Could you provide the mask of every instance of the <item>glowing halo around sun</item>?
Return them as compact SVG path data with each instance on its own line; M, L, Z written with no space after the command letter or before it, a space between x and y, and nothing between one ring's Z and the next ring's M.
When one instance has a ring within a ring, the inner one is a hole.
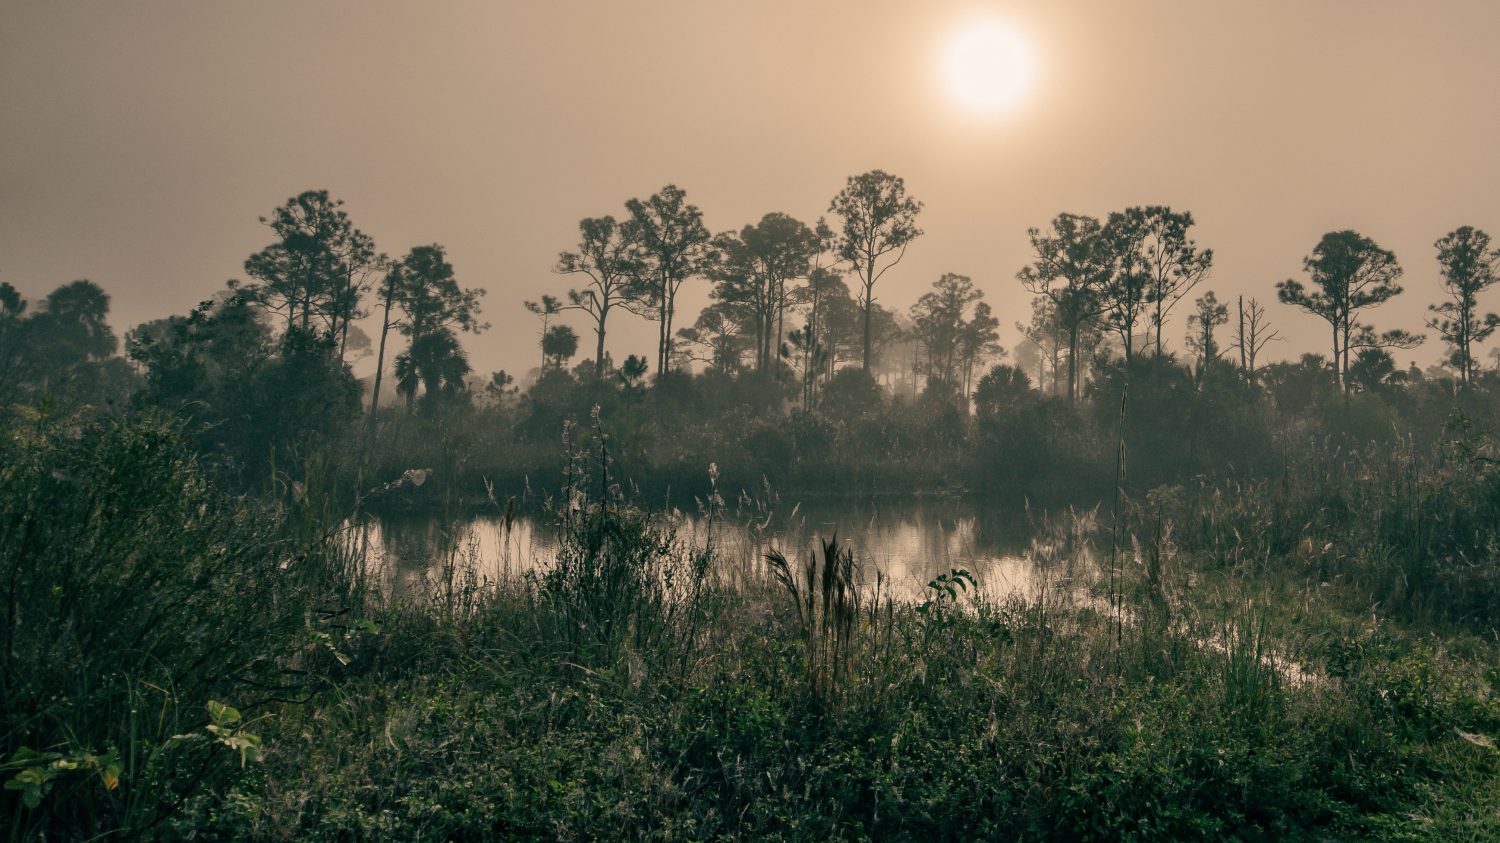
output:
M1033 59L1029 46L1019 31L1003 21L991 19L968 23L950 38L942 58L942 78L949 96L965 111L978 116L995 116L1013 110L1027 95L1032 81Z

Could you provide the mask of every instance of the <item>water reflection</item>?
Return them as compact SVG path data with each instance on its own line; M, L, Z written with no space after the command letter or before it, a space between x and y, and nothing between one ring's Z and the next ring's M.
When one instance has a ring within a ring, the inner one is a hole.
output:
M782 512L751 508L711 519L696 514L671 513L679 541L688 546L714 545L721 574L732 578L764 574L764 554L775 547L792 559L803 559L815 544L836 534L841 544L852 545L869 582L877 569L889 579L891 592L907 598L920 595L928 579L957 567L972 571L984 593L996 598L1016 593L1028 596L1071 577L1068 560L1080 557L1078 546L1058 553L1057 536L1039 539L1038 520L1022 509L987 509L963 502L841 502L779 507ZM473 575L479 582L498 582L546 564L556 551L558 536L554 523L544 515L516 516L508 523L502 515L478 515L446 520L434 516L369 517L354 525L353 536L364 547L367 566L380 575L387 593L397 595L421 594L451 580L452 575Z

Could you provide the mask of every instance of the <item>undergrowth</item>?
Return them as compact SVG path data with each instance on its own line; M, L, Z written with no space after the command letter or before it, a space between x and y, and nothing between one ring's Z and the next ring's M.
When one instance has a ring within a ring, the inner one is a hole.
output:
M268 502L217 494L170 424L131 422L14 435L1 460L0 563L8 616L2 657L6 830L14 840L104 837L294 840L612 839L967 840L1483 839L1497 833L1494 647L1473 626L1487 593L1477 584L1458 596L1437 573L1393 593L1386 565L1404 565L1437 548L1485 553L1486 464L1413 467L1409 492L1376 470L1337 504L1289 471L1287 493L1266 501L1247 490L1161 490L1130 509L1114 612L1088 583L999 596L969 569L938 570L917 599L897 599L855 549L832 538L735 576L719 575L712 549L679 536L673 515L640 509L602 477L573 473L552 509L563 540L555 559L532 574L488 583L452 567L429 595L368 589L313 469L280 483ZM1425 517L1443 502L1470 506L1403 545L1389 540L1387 519ZM1083 519L1069 519L1037 545L1039 555L1075 555ZM1337 507L1378 505L1374 526L1353 528ZM1301 634L1296 611L1324 618L1319 634ZM1357 598L1374 595L1389 609L1364 618ZM1458 631L1439 634L1421 618L1449 618ZM1291 571L1306 572L1308 585L1290 591Z

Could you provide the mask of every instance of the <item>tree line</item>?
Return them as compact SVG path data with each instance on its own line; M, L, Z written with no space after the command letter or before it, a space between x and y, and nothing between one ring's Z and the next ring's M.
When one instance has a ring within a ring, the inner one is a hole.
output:
M870 386L842 385L836 396L863 394L883 379L887 394L951 393L967 414L1000 396L1031 390L1075 404L1118 363L1169 358L1167 324L1188 300L1184 360L1197 372L1231 365L1252 385L1263 377L1269 344L1281 339L1260 299L1221 301L1206 286L1215 254L1193 240L1193 214L1161 206L1133 207L1098 218L1066 212L1028 233L1032 256L1016 278L1034 297L1029 320L1015 322L1022 341L1010 352L999 345L1000 320L969 276L944 272L904 314L880 302L883 280L919 238L922 207L898 176L877 170L851 177L812 224L779 212L716 235L676 185L624 203L624 214L583 218L575 245L560 252L553 268L570 285L524 305L542 321L540 378L565 377L637 391L691 369L777 383L782 405L828 411L826 390L842 372L858 372ZM270 241L244 261L245 276L186 314L146 322L117 339L107 322L109 295L85 279L61 286L32 308L11 284L0 283L0 404L7 408L75 403L118 407L132 401L170 408L202 423L213 444L240 455L341 436L363 408L372 436L387 375L406 415L446 404L513 400L516 378L503 370L477 378L459 338L482 330L479 289L463 287L441 244L415 245L397 259L382 253L326 190L294 195L262 220ZM1369 312L1401 294L1402 268L1392 253L1357 231L1326 233L1303 262L1304 277L1276 284L1276 298L1328 324L1328 356L1303 356L1302 368L1325 372L1344 394L1404 377L1389 352L1421 343L1421 335L1375 328ZM1444 299L1430 306L1427 326L1445 342L1452 381L1467 386L1481 375L1479 352L1500 324L1479 299L1495 283L1500 254L1485 232L1465 225L1435 242ZM616 366L608 339L621 313L657 323L656 358L630 355ZM679 293L687 283L709 283L711 302L688 322L678 311ZM593 335L593 355L568 371L579 337L560 317L585 314ZM376 375L367 391L353 378L351 363L373 355ZM374 315L380 328L373 338L360 329Z

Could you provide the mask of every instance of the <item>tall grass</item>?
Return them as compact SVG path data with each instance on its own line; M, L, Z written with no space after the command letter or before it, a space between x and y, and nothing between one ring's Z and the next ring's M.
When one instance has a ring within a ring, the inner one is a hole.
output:
M830 539L821 540L818 550L808 554L797 569L779 549L772 549L764 555L773 577L786 592L795 611L800 638L803 643L803 663L812 696L825 704L832 704L845 683L861 613L862 598L854 552L851 547L841 547L835 533ZM873 599L878 603L878 592Z
M1310 442L1276 479L1217 486L1200 481L1157 490L1139 511L1160 511L1175 524L1179 541L1209 567L1259 577L1274 573L1310 588L1331 588L1386 615L1415 622L1487 629L1500 613L1500 468L1491 439L1477 433L1466 418L1453 417L1436 452L1424 452L1412 446L1348 451L1327 442Z

